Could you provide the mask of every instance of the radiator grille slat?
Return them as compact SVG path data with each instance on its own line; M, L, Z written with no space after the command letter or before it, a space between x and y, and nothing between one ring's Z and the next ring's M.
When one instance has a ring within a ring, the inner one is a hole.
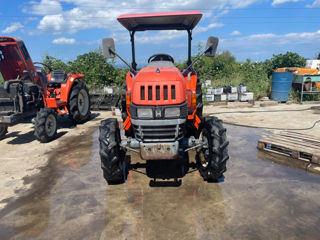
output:
M140 88L140 100L146 100L146 88L147 90L147 97L148 101L152 101L154 100L158 101L165 100L176 100L176 86L174 85L161 85L149 86L145 86L141 85Z
M141 141L146 142L154 142L161 141L159 142L172 141L176 141L182 139L184 135L185 131L185 124L177 124L179 125L159 126L151 126L133 125L136 138Z

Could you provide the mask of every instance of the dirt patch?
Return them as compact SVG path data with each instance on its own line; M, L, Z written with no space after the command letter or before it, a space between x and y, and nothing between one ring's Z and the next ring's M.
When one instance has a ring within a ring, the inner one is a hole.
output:
M69 120L63 118L59 119L61 128L58 131L58 138L48 144L42 144L37 141L33 135L33 125L29 123L20 124L9 128L9 132L5 139L0 142L0 162L1 166L0 173L0 187L1 191L0 202L0 209L4 208L9 202L13 202L20 197L30 193L31 189L38 189L43 190L49 186L38 186L34 187L34 179L51 178L54 174L54 169L67 167L76 168L85 163L85 157L91 153L86 148L87 144L91 147L90 142L87 137L92 135L93 131L99 126L101 120L111 116L110 112L94 112L92 121L73 127ZM65 156L64 161L57 162L56 156L59 154Z

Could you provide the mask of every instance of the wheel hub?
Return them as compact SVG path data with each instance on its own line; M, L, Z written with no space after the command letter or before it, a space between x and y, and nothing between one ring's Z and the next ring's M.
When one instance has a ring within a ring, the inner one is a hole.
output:
M47 117L45 125L45 130L46 132L49 137L53 136L56 130L56 119L54 115L52 114L51 114Z

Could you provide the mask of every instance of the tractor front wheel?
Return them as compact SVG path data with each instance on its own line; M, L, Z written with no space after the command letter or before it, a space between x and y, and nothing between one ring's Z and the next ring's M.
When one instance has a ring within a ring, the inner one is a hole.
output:
M75 82L71 90L71 92L69 96L69 108L70 118L73 119L75 123L82 123L88 120L89 119L91 114L90 109L90 100L88 88L87 88L85 83L81 82Z
M35 119L35 129L34 134L37 139L38 140L42 143L46 143L50 141L56 137L57 131L57 118L56 113L54 109L46 108L42 108L37 114L36 118Z
M7 132L8 127L6 126L0 126L0 140L2 140L5 136L8 131Z
M196 155L196 159L199 171L204 180L209 181L218 181L226 170L226 163L229 158L228 151L228 147L229 143L226 137L226 129L222 126L222 121L217 118L213 117L211 118L206 118L204 122L200 137L206 144L203 147Z
M120 147L121 139L119 126L116 118L110 118L102 121L100 127L99 126L100 133L99 137L100 147L101 169L102 167L104 177L108 184L116 184L125 182L128 173L127 164L125 160L125 151Z

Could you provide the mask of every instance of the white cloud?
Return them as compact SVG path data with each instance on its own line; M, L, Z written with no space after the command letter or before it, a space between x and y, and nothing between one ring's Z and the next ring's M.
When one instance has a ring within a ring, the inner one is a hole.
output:
M320 0L315 0L311 5L307 5L307 7L314 8L320 7Z
M320 45L320 30L316 31L310 32L294 32L281 34L267 33L261 33L253 34L246 36L233 37L221 39L219 45L219 51L227 50L231 51L238 59L244 60L249 57L252 57L253 60L263 61L267 58L271 58L273 53L274 54L284 53L288 51L296 52L308 58L313 57L316 51L315 45L316 46Z
M305 1L303 0L273 0L272 5L273 6L274 6L290 2L294 2Z
M29 6L24 8L23 11L26 13L30 13L38 15L47 15L58 14L62 12L62 7L59 1L57 0L41 0L40 2L32 1L29 2Z
M175 39L179 38L183 36L188 36L185 34L187 33L183 31L169 30L171 31L166 31L165 33L161 31L155 34L150 34L146 32L138 35L135 38L138 43L150 43L155 44L160 43L163 41ZM128 35L125 39L129 39Z
M59 45L65 44L72 45L70 44L75 44L76 42L77 41L73 38L68 38L63 37L55 39L51 42L54 44L61 44Z
M197 28L194 29L195 34L196 33L205 32L209 30L215 28L222 27L225 25L222 23L212 23L207 26L205 27L198 26Z
M229 34L232 36L237 36L241 35L241 32L237 30L234 31Z
M98 28L107 29L113 32L121 30L124 31L123 29L116 19L120 14L127 13L156 12L172 11L205 9L209 6L215 10L210 11L204 11L204 18L212 15L213 17L222 15L228 12L227 8L243 8L262 0L247 0L243 1L233 0L216 0L213 6L212 0L174 0L126 0L114 1L96 0L93 4L92 0L42 0L39 2L34 1L28 2L32 5L31 13L39 15L43 17L38 25L38 29L44 32L63 33L68 33L72 34L82 30ZM71 9L63 10L62 3L67 3L75 6ZM207 30L218 26L212 26L208 25ZM215 25L220 23L211 23ZM36 3L40 4L38 7Z
M13 23L9 26L5 28L2 32L4 34L9 34L14 32L18 30L19 29L23 28L23 25L21 23L17 22Z
M38 29L44 31L44 32L48 31L55 33L63 33L65 29L64 26L66 24L64 19L62 15L60 14L56 15L48 15L44 17L43 17L38 26Z
M263 46L263 47L271 45L270 44L271 41L273 45L279 45L277 46L300 44L304 44L308 47L308 43L313 43L320 42L320 30L313 32L290 33L282 34L267 33L257 34L253 34L248 36L238 37L239 38L222 39L223 45L224 43L224 48L233 47L246 47L251 48L252 46L259 47Z

